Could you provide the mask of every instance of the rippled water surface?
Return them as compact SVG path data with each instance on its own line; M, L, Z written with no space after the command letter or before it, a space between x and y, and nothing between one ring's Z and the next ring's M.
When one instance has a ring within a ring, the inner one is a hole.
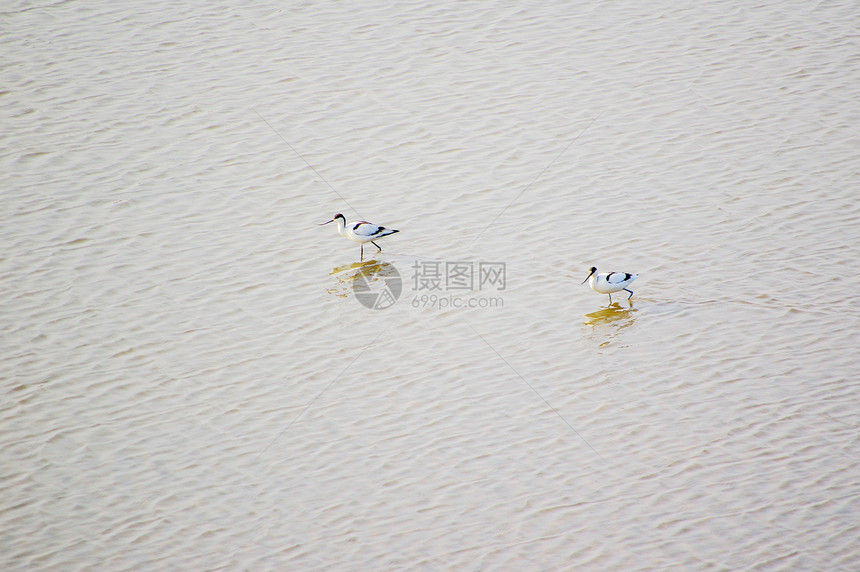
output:
M860 566L858 259L860 255L860 63L857 2L541 3L530 6L496 2L422 3L25 2L12 0L0 14L0 182L0 441L0 567L4 570L523 570L750 569L857 570ZM323 223L338 212L401 230L364 252ZM581 282L591 268L640 273L631 302L594 293ZM385 309L367 309L392 289L399 274L400 296Z

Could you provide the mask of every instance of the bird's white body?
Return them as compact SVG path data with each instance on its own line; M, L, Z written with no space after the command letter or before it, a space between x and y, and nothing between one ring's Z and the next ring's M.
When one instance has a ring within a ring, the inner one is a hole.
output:
M628 300L634 293L626 287L639 277L638 275L624 272L611 272L598 274L596 267L592 267L589 275L586 280L591 288L596 292L603 294L608 294L611 302L611 294L619 291L624 290L630 293Z
M339 217L336 221L338 226L338 233L354 242L363 243L371 242L375 239L390 235L400 231L387 228L364 221L360 221L346 225L345 219Z
M373 242L381 252L381 248L373 241L380 238L399 232L399 230L391 229L364 221L360 221L347 224L344 215L340 214L336 214L333 219L323 224L327 224L331 222L336 222L338 233L347 238L362 245L361 252L362 260L363 258L363 245L369 242Z

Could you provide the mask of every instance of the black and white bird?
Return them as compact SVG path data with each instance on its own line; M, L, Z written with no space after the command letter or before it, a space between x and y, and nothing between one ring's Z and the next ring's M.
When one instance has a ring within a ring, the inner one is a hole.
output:
M324 225L333 222L337 222L337 228L339 234L353 241L361 244L361 260L363 260L363 245L368 242L372 243L377 247L379 252L381 252L381 248L374 240L399 232L399 230L391 229L364 221L360 221L347 225L345 215L338 213L329 221L319 224Z
M629 292L628 301L634 293L626 287L636 279L639 275L623 272L613 272L598 274L596 267L592 267L588 276L582 283L588 282L590 287L596 292L609 295L610 305L612 302L611 297L611 293L623 290Z

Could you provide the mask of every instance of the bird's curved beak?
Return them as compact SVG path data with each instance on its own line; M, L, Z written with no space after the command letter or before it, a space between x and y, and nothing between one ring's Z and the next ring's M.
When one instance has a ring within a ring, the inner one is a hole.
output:
M593 273L594 275L594 271L593 271L589 273L589 274L586 278L581 284L585 284L588 280Z
M323 223L318 223L318 226L320 226L328 224L332 222L334 222L335 219L332 219L328 221Z

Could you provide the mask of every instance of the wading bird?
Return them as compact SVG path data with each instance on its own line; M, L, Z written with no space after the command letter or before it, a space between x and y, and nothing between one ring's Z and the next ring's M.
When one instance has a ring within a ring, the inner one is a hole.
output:
M319 224L324 225L333 222L337 222L338 233L343 236L353 241L361 244L361 260L363 260L363 247L364 243L371 242L377 247L379 252L381 252L381 248L374 240L399 232L399 230L391 229L364 221L355 222L347 225L345 215L338 213L329 221Z
M628 301L634 293L626 287L628 285L638 277L638 275L624 272L613 272L597 274L597 267L592 267L588 276L582 283L588 282L590 287L596 292L609 295L610 305L612 302L611 297L611 293L623 290L629 292Z

